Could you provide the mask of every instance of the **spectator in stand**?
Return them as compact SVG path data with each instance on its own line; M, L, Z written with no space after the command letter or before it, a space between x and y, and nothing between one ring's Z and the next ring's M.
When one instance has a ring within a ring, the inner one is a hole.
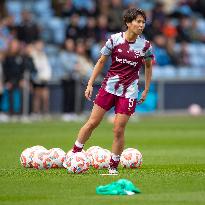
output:
M59 7L61 8L61 12L63 17L69 17L76 13L77 13L77 9L76 9L74 4L73 4L72 0L68 0L64 3L63 4L62 8L60 4L58 1L54 0L53 0L53 3L54 7L56 3L56 7L57 5L59 9ZM59 11L58 13L60 13Z
M188 52L187 43L188 42L181 42L179 51L177 52L178 60L178 65L182 67L186 67L190 66L190 56Z
M96 21L94 17L88 17L87 19L87 23L84 29L84 37L87 42L88 40L93 43L94 41L95 43L96 37Z
M24 88L23 103L28 106L24 106L23 114L26 115L30 114L32 111L32 106L31 99L33 92L33 87L32 85L35 75L36 77L37 71L34 64L33 60L31 56L32 48L32 44L27 44L22 50L22 54L24 70Z
M150 24L146 27L145 28L144 34L147 38L148 39L153 40L155 36L156 36L161 33L162 33L162 28L160 22L156 19L154 20L153 20L152 24Z
M189 5L190 7L193 11L201 13L205 18L205 1L203 0L190 0L186 1L182 0L184 1L180 0L182 1L181 4L183 4L183 2Z
M105 1L97 0L97 9L99 14L102 15L109 16L109 15L111 11L111 6L109 5L111 5L109 0L103 0Z
M156 64L160 66L164 66L172 64L171 63L171 59L168 53L166 46L166 38L161 34L159 34L154 37L154 44L153 48L155 55Z
M8 18L1 19L0 17L0 51L6 51L8 49L9 43L13 36L12 36L9 28L7 24L7 20Z
M9 47L4 60L3 63L3 72L5 84L5 87L8 92L9 104L9 114L11 115L15 114L19 114L21 113L22 99L21 94L22 96L22 88L24 83L23 76L24 70L23 59L20 53L20 43L17 39L13 39L10 43Z
M74 113L75 109L75 80L74 71L77 65L77 55L75 52L75 43L73 39L66 39L64 46L59 55L60 62L61 64L61 68L63 69L63 73L61 82L63 91L63 107L64 119L66 120L70 117L67 115Z
M178 2L178 6L184 5L188 5L191 9L193 11L197 13L201 13L205 18L205 11L204 13L205 9L205 1L203 0L181 0L179 1Z
M72 1L75 6L76 10L77 8L77 13L82 16L94 16L92 17L96 16L96 5L95 1L91 0L74 0Z
M37 72L35 77L33 80L33 87L34 91L33 102L33 113L38 115L39 117L39 114L48 114L49 110L49 92L48 83L51 78L51 68L46 55L44 51L44 44L41 40L37 40L34 44L30 53L34 63Z
M164 3L159 1L157 2L156 3L153 9L152 14L153 21L156 20L160 23L160 26L163 26L165 22L166 18L166 16L164 8Z
M171 18L167 17L166 19L166 23L164 25L162 29L162 32L164 36L165 37L167 42L166 45L167 51L170 57L171 61L172 64L174 65L178 65L178 60L179 60L177 55L175 51L175 49L176 39L175 41L177 34L177 30Z
M205 31L204 28L202 32L201 30L202 29L200 29L198 24L200 20L198 20L200 19L196 17L192 17L191 28L190 27L191 33L190 31L191 38L193 42L205 42ZM204 23L203 28L205 24L205 23Z
M175 44L176 46L175 38L166 38L166 49L168 56L169 54L171 65L177 66L179 63L179 58L176 52L175 51Z
M3 65L4 54L1 50L0 53L0 122L8 122L9 120L9 119L8 115L5 114L3 108L3 101L4 85L4 80L3 71L3 67L2 63Z
M2 101L3 87L3 70L2 66L3 54L4 53L0 52L0 114L2 110Z
M107 16L103 15L99 15L101 16L98 16L97 22L96 35L96 39L98 43L101 40L106 40L106 36L108 32L108 21Z
M31 54L33 49L33 45L32 44L28 44L30 45L25 46L22 52L22 54L24 65L24 70L28 70L30 74L30 81L33 82L33 80L35 77L37 73L37 71L34 64L33 57L32 59Z
M177 27L177 33L178 33L177 37L177 41L180 42L187 41L185 42L190 42L192 41L191 26L191 20L189 16L181 16L179 20L179 25Z
M145 12L148 14L148 20L147 24L149 25L146 25L144 33L148 40L153 40L155 36L162 32L162 29L165 23L166 19L166 15L164 9L164 3L162 2L156 2L154 6L153 10Z
M70 17L70 21L68 26L66 30L66 38L71 38L75 40L75 41L79 38L84 35L84 31L83 33L82 30L79 26L79 22L80 16L78 14L74 14Z
M32 15L31 13L27 11L23 11L22 14L22 21L20 25L18 27L18 33L17 35L19 40L27 44L32 43L38 40L40 35L40 29L38 25L32 20Z
M77 61L76 72L77 76L81 77L82 78L87 78L91 75L93 66L94 66L92 62L88 56L87 52L86 51L86 47L83 41L78 41L76 47Z
M123 5L122 4L122 0L112 0L111 3L111 7L110 11L111 11L108 16L109 22L108 20L109 24L109 31L112 32L119 32L121 30L122 26L122 14L124 11Z
M168 38L175 39L177 35L177 31L176 27L173 22L171 18L169 17L166 18L166 23L164 24L162 28L162 32L166 38Z
M3 16L7 14L7 12L5 8L5 0L1 0L0 3L0 14Z
M14 16L9 15L11 16L6 16L3 20L3 24L6 28L7 30L8 28L8 35L7 37L8 39L17 38L18 30L18 28L15 23L15 19Z
M76 71L75 69L76 75L76 81L78 78L78 82L80 82L83 80L87 80L90 76L92 72L94 65L90 58L88 57L87 50L86 46L83 41L78 41L76 45L77 62ZM76 107L76 111L78 112L82 112L84 106L85 100L82 95L83 94L78 95L80 94L76 93L77 98L75 103L77 104Z

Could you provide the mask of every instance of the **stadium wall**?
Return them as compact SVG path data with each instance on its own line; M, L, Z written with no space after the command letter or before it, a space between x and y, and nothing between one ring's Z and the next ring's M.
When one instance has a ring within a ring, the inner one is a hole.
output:
M154 99L150 102L152 105L155 109L151 111L159 111L180 110L184 110L188 108L192 104L196 104L200 105L205 110L205 79L185 79L187 80L177 79L172 80L170 79L154 80L153 82L154 88L149 92L153 95L156 95L156 101ZM60 84L56 83L53 83L49 85L50 91L50 109L51 113L62 113L62 89ZM76 113L78 113L86 111L90 111L92 108L92 102L85 101L84 96L85 83L79 81L77 85L76 91L75 102L75 109ZM93 100L101 84L97 83L94 85ZM143 85L141 85L139 90L143 90ZM152 104L156 103L156 106Z

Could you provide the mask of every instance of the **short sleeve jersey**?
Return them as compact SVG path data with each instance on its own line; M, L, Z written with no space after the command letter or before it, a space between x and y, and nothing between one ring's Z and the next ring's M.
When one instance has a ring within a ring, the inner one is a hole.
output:
M136 99L138 94L138 89L139 69L143 66L144 60L151 59L155 58L154 57L152 52L152 48L150 42L139 36L134 42L128 42L125 38L125 33L121 32L116 34L111 35L110 39L108 39L104 46L101 50L101 55L111 55L112 63L107 73L107 74L102 83L102 87L108 92L115 95L123 97L128 98Z

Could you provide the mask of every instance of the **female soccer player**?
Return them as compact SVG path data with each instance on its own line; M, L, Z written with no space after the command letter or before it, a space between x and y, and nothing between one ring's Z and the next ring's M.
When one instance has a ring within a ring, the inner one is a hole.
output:
M139 71L143 64L145 64L145 88L139 101L142 103L146 98L150 86L152 71L152 62L153 56L150 42L144 39L141 35L145 26L146 17L144 11L134 8L130 8L125 13L123 17L124 22L127 28L126 32L122 32L111 35L104 46L101 50L101 56L95 66L92 74L88 82L85 92L85 97L89 100L91 100L93 89L93 83L103 68L109 56L112 58L112 63L94 101L94 105L90 116L88 120L80 130L76 141L73 148L74 153L82 151L84 145L91 135L92 131L97 127L103 118L104 114L113 107L115 108L114 130L114 138L112 146L112 153L109 168L109 174L118 174L117 168L120 160L120 156L124 148L124 134L126 125L131 115L134 113L137 101L138 89Z

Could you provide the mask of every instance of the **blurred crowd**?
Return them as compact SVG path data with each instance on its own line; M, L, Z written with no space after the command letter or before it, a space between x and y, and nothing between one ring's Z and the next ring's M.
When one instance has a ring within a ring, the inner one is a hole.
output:
M147 17L146 27L143 35L152 42L153 48L155 55L154 77L174 77L178 76L187 77L193 76L200 77L205 75L205 1L201 0L147 0L145 1L139 0L41 0L5 0L0 3L0 110L10 115L22 113L23 102L22 100L23 90L29 90L29 96L33 99L28 101L29 105L29 112L35 115L49 113L49 85L53 82L61 84L63 93L63 104L62 113L73 113L75 105L76 80L87 79L90 75L95 63L100 55L99 51L106 40L112 33L121 31L125 28L122 22L122 16L124 9L134 6L145 10ZM109 65L109 62L100 77L104 76Z

